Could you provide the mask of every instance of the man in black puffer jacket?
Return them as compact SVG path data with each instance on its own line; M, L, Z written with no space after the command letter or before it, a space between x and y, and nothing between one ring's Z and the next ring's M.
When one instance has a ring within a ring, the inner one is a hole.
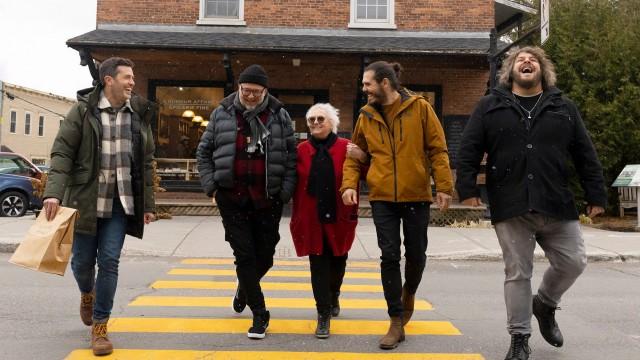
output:
M240 314L248 304L253 313L253 325L248 332L248 338L264 339L269 322L270 315L266 308L259 281L272 266L276 246L280 238L279 227L283 204L289 201L296 184L296 143L290 116L279 101L268 93L268 76L260 65L251 65L240 74L238 91L225 98L211 115L209 123L197 149L198 168L203 189L208 196L215 197L225 230L225 239L233 249L239 285L232 303L233 310Z

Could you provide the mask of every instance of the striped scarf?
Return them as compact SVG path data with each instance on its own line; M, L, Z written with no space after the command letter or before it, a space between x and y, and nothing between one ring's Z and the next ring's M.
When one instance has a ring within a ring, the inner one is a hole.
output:
M128 99L123 107L116 112L102 92L98 106L100 110L100 118L102 126L101 154L97 206L97 217L104 218L111 217L114 198L117 196L120 200L126 215L134 215L134 202L131 177L132 136L131 125L131 117L132 109Z

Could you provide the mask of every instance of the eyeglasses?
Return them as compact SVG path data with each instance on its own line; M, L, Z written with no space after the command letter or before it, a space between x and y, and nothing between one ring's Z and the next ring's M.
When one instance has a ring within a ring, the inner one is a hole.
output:
M322 124L325 120L325 117L323 116L312 116L307 118L307 123L310 124L310 125L315 123L316 121L318 124Z
M265 88L259 89L260 90L254 89L248 89L241 86L240 85L240 89L243 96L248 96L253 95L251 96L257 97L261 96Z

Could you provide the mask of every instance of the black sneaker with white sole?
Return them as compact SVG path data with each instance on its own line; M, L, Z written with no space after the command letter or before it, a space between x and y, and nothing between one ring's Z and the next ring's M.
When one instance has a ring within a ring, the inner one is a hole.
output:
M249 329L247 334L248 338L255 339L263 339L265 336L269 325L270 315L269 311L263 310L261 311L257 311L253 313L253 325Z
M239 284L237 288L237 289L232 301L232 308L234 312L238 313L242 313L244 309L245 309L247 304L246 299L246 295L244 291L240 289Z

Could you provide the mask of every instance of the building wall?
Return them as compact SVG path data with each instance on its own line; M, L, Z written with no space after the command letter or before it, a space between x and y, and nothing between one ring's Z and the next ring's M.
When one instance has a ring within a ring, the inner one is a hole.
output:
M289 54L237 54L232 56L233 72L235 79L245 67L254 63L262 64L269 74L269 88L283 90L325 90L329 92L329 101L341 111L340 131L348 131L352 130L354 105L356 99L360 74L360 57L355 55ZM484 57L470 58L450 57L397 57L376 58L371 60L399 61L405 68L401 79L404 84L423 85L436 85L442 87L442 115L469 115L486 89L486 82L488 78L488 66ZM150 97L148 86L149 80L215 81L224 84L226 77L221 60L214 60L208 63L195 63L186 58L177 58L170 64L145 61L144 52L140 52L141 58L135 58L136 91L144 96ZM292 62L294 58L300 59L300 67L293 66Z
M51 147L59 128L60 121L64 118L58 114L65 115L76 101L71 99L56 95L26 88L3 82L5 91L15 96L12 101L4 94L0 126L0 145L10 148L14 152L18 153L31 160L40 160L49 163ZM26 113L31 113L31 129L30 134L25 134L25 117ZM10 133L11 112L16 111L16 133ZM44 131L43 136L39 136L38 131L40 116L44 116ZM43 109L32 104L36 104L52 111Z
M494 25L494 1L482 0L395 0L395 21L398 30L419 31L489 31ZM251 27L279 27L347 29L350 18L350 0L321 1L317 0L245 0L244 7L246 26ZM137 24L194 25L198 19L200 0L141 0L124 2L119 0L98 0L97 9L97 23Z

